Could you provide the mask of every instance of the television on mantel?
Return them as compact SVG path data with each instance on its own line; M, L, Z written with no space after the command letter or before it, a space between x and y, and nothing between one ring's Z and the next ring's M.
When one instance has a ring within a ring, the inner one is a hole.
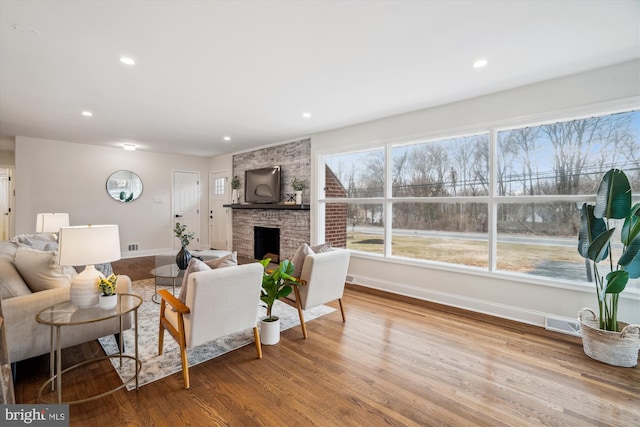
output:
M245 201L249 203L279 203L280 199L280 166L275 166L245 171Z

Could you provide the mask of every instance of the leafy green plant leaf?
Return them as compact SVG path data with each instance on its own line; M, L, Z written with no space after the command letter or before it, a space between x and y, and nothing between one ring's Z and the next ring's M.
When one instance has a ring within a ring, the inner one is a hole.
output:
M603 218L601 217L620 219L626 218L629 213L631 206L631 188L627 177L621 170L615 169L611 169L603 177L598 190L596 198L596 205L594 211L595 218Z
M610 272L606 277L607 281L606 288L604 289L604 293L615 294L622 292L626 286L629 279L629 275L626 271L620 270Z
M589 258L588 251L590 245L595 238L607 230L605 221L601 218L596 218L593 213L594 206L586 203L581 207L581 222L578 241L578 252L585 258ZM608 256L607 252L604 257Z
M609 248L609 242L615 231L615 227L611 229L606 231L597 236L589 246L588 251L588 258L596 263L600 262L608 256Z

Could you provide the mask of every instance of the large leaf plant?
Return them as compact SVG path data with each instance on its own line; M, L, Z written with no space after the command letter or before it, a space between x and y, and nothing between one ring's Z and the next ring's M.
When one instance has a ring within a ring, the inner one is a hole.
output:
M292 262L288 260L282 261L277 268L270 270L266 270L271 260L269 257L260 261L265 270L263 274L261 295L260 299L266 304L267 312L267 321L272 321L278 318L272 315L272 310L275 300L288 296L293 289L290 284L296 281L295 277L291 275L294 270L294 266Z
M582 205L578 250L583 257L591 261L598 300L600 329L611 331L619 331L617 318L619 294L624 290L629 279L640 278L640 202L632 207L632 191L627 177L623 171L611 168L603 177L597 193L595 205L587 204ZM610 223L614 220L624 220L620 235L620 240L623 248L621 256L614 265L611 242L616 230ZM599 272L598 263L608 259L609 263L609 272L603 277Z

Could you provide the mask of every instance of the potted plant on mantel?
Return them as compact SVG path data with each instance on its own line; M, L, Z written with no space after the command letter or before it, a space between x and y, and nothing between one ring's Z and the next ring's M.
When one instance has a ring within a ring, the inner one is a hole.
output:
M232 190L231 204L235 204L239 203L238 190L240 185L240 181L237 175L232 178L230 185L231 185Z
M260 261L265 270L263 274L261 295L260 299L266 304L267 314L265 318L261 319L260 331L262 344L271 345L278 343L280 339L280 319L272 313L273 306L276 300L288 296L292 290L291 284L297 279L291 275L294 271L294 266L291 261L285 260L272 270L267 269L271 259L267 258Z
M632 193L628 178L622 170L611 169L603 177L596 196L596 204L583 204L581 211L581 223L578 250L583 257L591 261L599 308L598 315L591 309L583 308L578 315L581 325L584 352L590 357L610 365L626 367L636 366L640 347L640 325L628 325L617 320L619 295L625 289L628 279L640 278L640 203L631 206ZM614 266L611 241L616 230L610 226L614 220L625 220L619 234L623 249L622 254ZM603 277L599 271L597 263L609 259L609 272Z
M181 245L181 249L176 256L176 263L181 270L185 270L187 267L192 256L187 247L191 241L195 237L195 233L193 232L186 233L187 226L176 222L175 226L174 231L175 236L180 239Z
M291 185L295 193L296 197L296 204L301 205L302 203L302 195L304 190L306 186L305 181L302 180L298 180L298 178L293 178L292 182L291 180Z

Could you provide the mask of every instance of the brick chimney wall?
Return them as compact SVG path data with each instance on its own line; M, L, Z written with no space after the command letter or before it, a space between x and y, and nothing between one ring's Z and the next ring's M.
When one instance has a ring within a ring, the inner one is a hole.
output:
M330 203L326 205L325 212L325 241L330 242L332 247L342 248L346 248L347 232L347 204ZM346 198L347 192L338 179L328 166L325 166L325 194L327 198Z

